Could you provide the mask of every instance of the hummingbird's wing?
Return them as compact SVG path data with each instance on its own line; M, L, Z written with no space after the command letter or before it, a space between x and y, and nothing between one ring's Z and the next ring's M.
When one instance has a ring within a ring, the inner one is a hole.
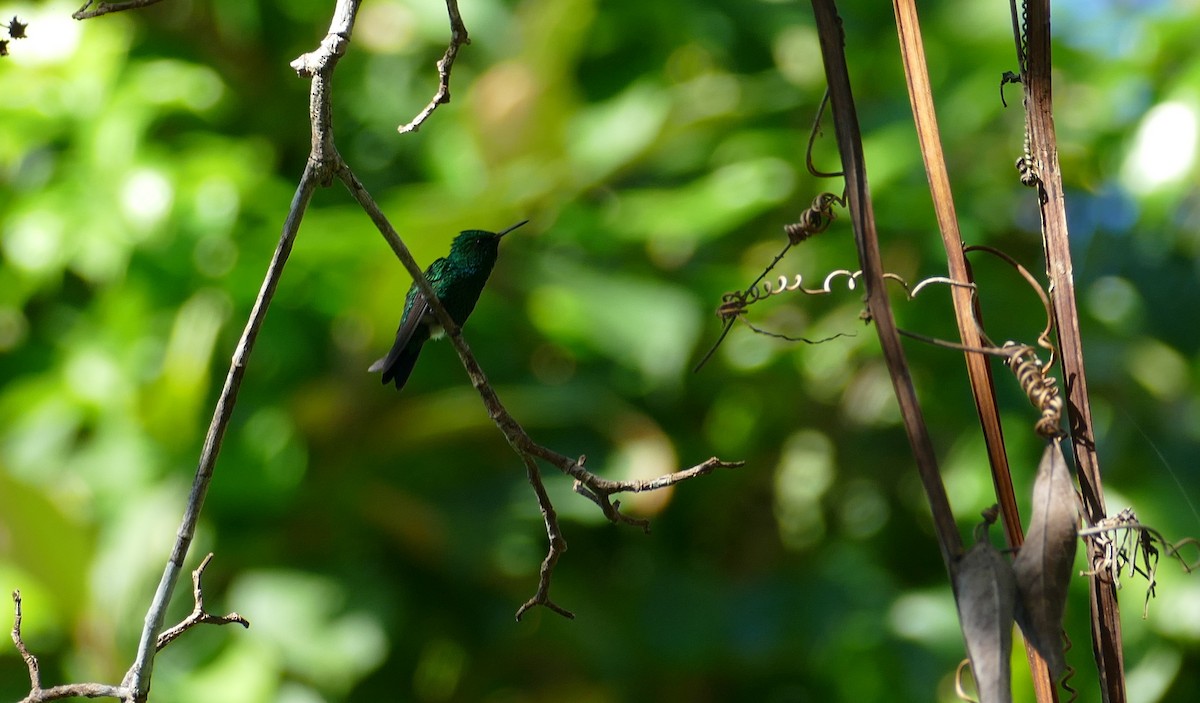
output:
M430 314L430 307L423 293L415 288L411 306L406 306L408 314L403 317L399 326L394 343L387 355L373 363L368 369L370 373L385 371L394 365L416 333L426 315Z

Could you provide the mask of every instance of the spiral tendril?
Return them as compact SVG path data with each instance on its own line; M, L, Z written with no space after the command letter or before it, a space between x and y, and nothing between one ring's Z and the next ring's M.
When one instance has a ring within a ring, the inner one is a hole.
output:
M1078 697L1078 691L1070 685L1070 681L1073 679L1077 672L1075 668L1068 663L1060 680L1060 686L1071 696L1066 703L1075 703ZM1064 655L1070 652L1073 647L1073 643L1064 628L1062 635L1065 641L1065 645L1063 649Z
M836 213L833 209L834 205L845 206L844 196L839 196L829 192L824 192L815 197L809 208L802 212L797 222L784 225L784 230L791 244L795 246L810 238L827 230L836 218Z
M1030 139L1027 133L1023 143L1023 154L1016 161L1015 166L1018 172L1020 182L1027 187L1036 187L1040 182L1040 178L1038 174L1031 148Z
M1035 408L1042 414L1035 425L1035 431L1041 436L1047 439L1054 439L1065 434L1060 428L1063 401L1054 378L1046 375L1041 361L1032 347L1011 342L1006 342L1003 348L1011 351L1004 362L1014 373L1020 386Z
M782 274L773 280L767 280L745 291L732 291L724 294L717 310L718 315L723 321L742 315L750 305L771 297L785 293L798 292L807 295L827 295L833 293L833 284L840 278L846 278L847 290L854 291L863 275L861 270L853 271L841 269L830 272L824 279L820 288L805 288L803 274L796 274L791 278ZM922 280L915 286L910 286L905 279L895 273L884 273L882 278L898 283L910 301L925 287L932 284L963 285L946 277L932 277Z

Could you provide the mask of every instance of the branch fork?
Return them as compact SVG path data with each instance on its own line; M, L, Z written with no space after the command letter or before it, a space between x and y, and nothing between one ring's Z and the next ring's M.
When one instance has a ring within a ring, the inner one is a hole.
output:
M248 629L250 624L248 620L236 612L220 616L211 614L206 611L204 605L204 599L201 581L203 574L214 555L210 552L192 573L194 605L193 611L186 618L176 625L160 634L157 640L157 650L161 651L165 646L191 628L200 624L225 625L233 623L239 624Z

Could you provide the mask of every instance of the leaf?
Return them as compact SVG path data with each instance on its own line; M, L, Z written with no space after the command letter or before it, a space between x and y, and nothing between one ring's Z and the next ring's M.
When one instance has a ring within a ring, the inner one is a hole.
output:
M1043 453L1034 487L1032 515L1024 543L1013 564L1020 598L1017 604L1016 619L1029 645L1039 652L1048 665L1053 678L1058 679L1066 665L1060 643L1065 606L1077 543L1079 516L1078 502L1059 442L1051 442Z
M981 703L1011 703L1011 669L1012 625L1017 597L1017 587L1012 565L989 543L981 540L963 556L955 572L955 593L961 625Z

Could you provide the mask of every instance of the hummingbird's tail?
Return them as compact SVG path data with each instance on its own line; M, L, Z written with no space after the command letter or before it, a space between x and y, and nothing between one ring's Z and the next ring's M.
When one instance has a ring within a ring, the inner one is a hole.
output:
M398 390L402 390L412 372L425 340L426 339L418 337L411 340L402 347L392 349L388 355L375 362L368 370L372 373L382 371L382 383L386 386L389 382L393 382Z

